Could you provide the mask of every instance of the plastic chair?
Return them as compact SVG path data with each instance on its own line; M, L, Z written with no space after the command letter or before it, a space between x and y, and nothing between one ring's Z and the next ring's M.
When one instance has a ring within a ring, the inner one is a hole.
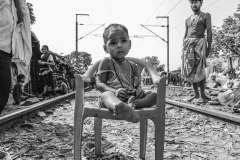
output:
M84 82L90 82L91 78L96 71L99 65L100 60L92 65L83 75L76 75L76 91L75 100L74 123L74 160L81 160L81 150L82 140L81 142L83 127L83 122L86 117L94 117L95 147L95 153L97 156L101 154L101 141L102 119L122 120L112 115L112 113L106 108L100 108L94 104L90 104L84 105ZM145 159L146 146L147 132L147 120L150 119L154 122L155 130L155 160L162 160L163 158L164 147L165 127L165 102L166 82L166 78L164 77L161 78L155 70L150 64L145 61L140 59L127 57L128 60L133 62L137 64L140 72L143 68L143 67L147 68L151 75L152 80L154 84L157 84L157 98L156 107L148 108L144 108L136 111L140 116L140 158Z

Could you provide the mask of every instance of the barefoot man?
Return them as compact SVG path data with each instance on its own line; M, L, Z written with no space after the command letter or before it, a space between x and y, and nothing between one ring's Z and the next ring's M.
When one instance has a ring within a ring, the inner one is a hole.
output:
M185 28L185 33L183 43L182 66L182 73L185 78L192 83L195 95L189 99L189 102L195 100L196 103L205 103L205 101L210 99L205 95L205 87L206 79L205 72L206 62L206 58L209 54L211 49L212 38L212 34L211 15L208 13L201 12L201 7L204 0L189 0L191 8L193 12L191 16L186 19ZM199 95L198 87L200 87L200 93ZM205 36L205 30L206 32L206 39Z

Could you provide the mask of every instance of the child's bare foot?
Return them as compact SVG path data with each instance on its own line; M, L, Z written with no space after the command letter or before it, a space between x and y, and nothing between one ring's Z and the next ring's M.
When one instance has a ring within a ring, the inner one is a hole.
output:
M128 100L127 104L128 102L128 104L133 102L135 99L134 95L133 97L132 95Z
M136 123L140 121L140 116L137 114L133 108L125 103L122 102L120 103L119 104L115 106L114 111L113 110L114 115L122 118L130 122Z

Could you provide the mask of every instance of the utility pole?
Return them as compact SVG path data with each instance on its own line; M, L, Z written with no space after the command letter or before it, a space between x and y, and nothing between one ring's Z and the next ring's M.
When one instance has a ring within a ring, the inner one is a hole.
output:
M166 18L167 20L167 27L166 25L167 29L167 43L166 41L167 45L167 71L169 74L169 16L159 16L155 17L158 19L159 18Z
M169 16L158 16L155 18L159 19L157 18L166 18L167 20L167 27L166 25L167 29L167 75L168 79L167 84L169 84L170 80L169 64Z
M76 47L76 54L75 52L76 56L75 54L76 58L76 62L77 60L78 46L78 18L77 17L80 16L89 16L89 14L76 14L76 40L75 39Z

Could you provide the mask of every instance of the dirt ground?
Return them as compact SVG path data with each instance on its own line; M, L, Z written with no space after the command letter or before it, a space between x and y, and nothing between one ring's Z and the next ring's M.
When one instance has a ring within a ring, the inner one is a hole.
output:
M182 109L167 105L166 108L166 122L165 143L164 160L240 160L240 127L219 121ZM12 128L0 134L0 151L7 153L15 160L36 160L40 159L49 160L73 160L73 130L74 100L72 100L71 105L67 103L60 104L52 109L43 112L39 112L36 116L21 123L17 124ZM139 125L123 121L103 120L102 155L99 157L95 157L94 152L93 118L87 118L84 123L83 146L82 145L83 155L83 160L139 160ZM154 160L155 147L154 142L154 124L149 120L148 128L148 132L146 156L146 160ZM97 101L98 92L94 90L86 93L85 100L94 103ZM172 96L172 98L186 98L181 91L173 90L167 90L167 97Z

